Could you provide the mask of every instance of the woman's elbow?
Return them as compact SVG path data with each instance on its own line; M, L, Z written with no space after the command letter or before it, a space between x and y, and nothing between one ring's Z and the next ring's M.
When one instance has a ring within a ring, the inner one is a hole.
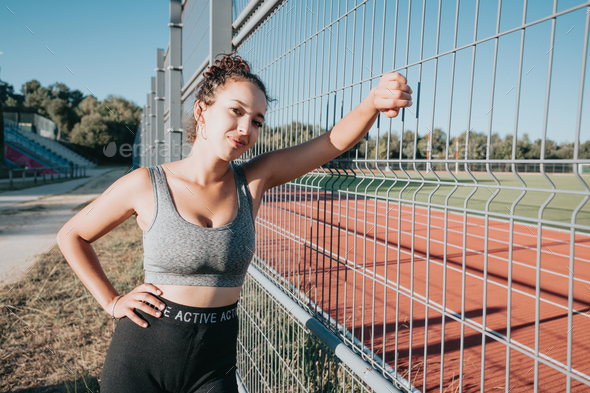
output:
M72 237L75 233L73 232L74 226L72 225L68 222L63 226L61 228L57 233L56 237L56 241L58 245L59 246L63 245L67 239L68 237Z

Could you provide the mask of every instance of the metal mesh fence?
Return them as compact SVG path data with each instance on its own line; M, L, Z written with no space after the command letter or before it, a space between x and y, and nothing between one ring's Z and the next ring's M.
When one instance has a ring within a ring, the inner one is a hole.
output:
M238 366L243 385L248 392L261 392L265 391L280 392L372 392L364 382L337 359L335 355L303 325L259 283L248 275L242 290L242 297L240 301L240 332L238 340Z
M304 142L329 130L367 95L384 72L397 71L406 76L414 91L414 105L392 120L381 115L365 139L350 151L305 176L266 192L257 219L256 267L314 312L317 318L390 380L404 380L407 388L426 392L519 391L584 391L590 388L590 341L586 339L590 326L590 205L590 177L583 172L590 163L588 121L587 68L590 3L546 1L284 1L236 48L253 66L279 103L268 108L258 141L243 159ZM254 391L330 391L338 368L325 359L326 381L310 385L300 370L305 344L300 340L305 330L296 324L251 281L247 282L244 296L263 296L263 304L244 303L242 323L249 323L241 336L240 372ZM260 345L259 358L248 350ZM324 375L317 364L311 375Z

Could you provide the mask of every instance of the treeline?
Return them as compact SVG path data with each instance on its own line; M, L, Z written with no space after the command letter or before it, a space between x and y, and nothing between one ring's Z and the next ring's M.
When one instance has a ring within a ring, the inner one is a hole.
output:
M15 92L13 86L0 81L0 102L1 110L5 112L36 113L52 120L58 127L57 139L69 142L79 146L85 151L101 162L106 158L102 153L103 147L114 141L119 145L125 143L133 144L136 131L141 119L142 108L137 106L132 102L118 96L110 95L102 101L97 100L93 95L85 95L79 90L70 90L64 83L57 83L44 87L36 80L31 80L22 85L19 93Z
M469 159L486 159L489 150L489 159L511 159L514 150L516 159L541 159L542 139L531 141L528 135L524 134L518 138L514 148L513 135L507 135L503 138L494 133L488 142L487 133L471 131L470 133L463 132L458 138L458 144L455 137L449 138L448 153L448 159L455 159L458 145L458 159L464 159L466 154ZM343 154L340 158L399 159L401 149L401 159L424 159L428 158L429 140L428 134L416 137L415 132L406 129L400 145L399 132L381 133L378 140L373 136L368 135L347 153ZM259 139L264 151L291 146L303 142L327 131L323 128L298 122L293 122L287 126L274 128L267 128L261 135ZM573 159L574 149L574 143L557 143L548 139L545 142L545 159ZM447 134L436 127L431 134L431 158L436 159L442 159L447 157ZM580 143L578 159L590 159L590 139Z
M447 134L436 127L430 135L430 155L433 159L454 158L464 159L466 155L470 159L486 159L489 153L489 159L499 160L512 158L514 153L515 159L541 159L542 139L531 140L526 132L517 138L516 144L514 144L513 135L507 135L503 138L496 133L492 134L488 141L487 133L472 131L468 133L464 132L456 138L449 138L447 148ZM359 157L377 158L381 159L390 158L400 158L400 141L397 133L393 132L384 134L379 137L378 146L374 137L364 138L359 145ZM428 157L429 146L429 135L417 136L410 130L406 130L403 135L401 146L401 157L408 159L424 159ZM574 151L574 143L558 143L546 138L544 159L573 159ZM590 140L580 142L578 159L590 159Z

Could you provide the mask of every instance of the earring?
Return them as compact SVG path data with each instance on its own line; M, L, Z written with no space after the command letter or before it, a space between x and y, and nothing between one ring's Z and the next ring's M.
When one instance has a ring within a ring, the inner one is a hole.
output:
M203 124L200 125L201 130L201 134L204 140L208 140L207 139L205 132L205 125Z

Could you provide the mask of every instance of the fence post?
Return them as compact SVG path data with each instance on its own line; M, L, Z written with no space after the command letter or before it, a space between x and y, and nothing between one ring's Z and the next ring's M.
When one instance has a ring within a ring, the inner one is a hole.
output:
M26 171L24 168L22 171L22 183L24 186L25 182Z
M9 169L9 182L11 189L13 186L13 174L12 169Z
M182 49L182 0L170 0L169 43L169 64L166 71L167 75L166 82L168 85L168 99L169 129L166 130L164 139L167 147L167 157L165 157L165 162L172 162L182 159L182 150L184 130L182 128L181 89L182 67L181 51Z
M155 158L155 164L158 165L165 163L165 157L164 118L165 85L164 53L164 49L156 49L156 61L157 65L156 72L155 94L154 101L156 107L155 112L156 116L155 121L155 136L154 140L156 157Z
M148 143L151 148L149 157L150 161L150 165L157 165L157 151L156 147L157 145L156 141L157 137L156 130L156 121L157 123L156 114L156 78L151 76L151 89L149 97L150 109L150 118L149 139Z
M144 158L146 166L151 166L150 150L151 126L150 108L151 104L150 94L148 92L146 99L146 104L144 108L145 117L146 121L143 136L146 138L142 138L142 143L144 151Z
M35 169L33 170L34 174L34 184L37 184L37 169Z
M215 56L224 52L227 53L231 52L233 48L232 39L232 0L217 0L215 3L215 7L210 6L209 9L210 12L209 19L210 32L209 37L209 46L210 50L209 63L210 65L214 64Z

